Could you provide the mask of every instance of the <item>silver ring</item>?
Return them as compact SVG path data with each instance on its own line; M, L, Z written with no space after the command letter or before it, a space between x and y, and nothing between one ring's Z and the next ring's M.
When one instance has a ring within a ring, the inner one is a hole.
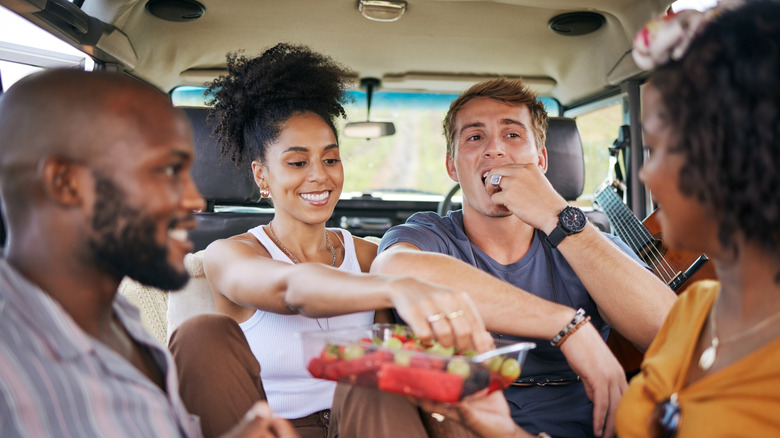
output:
M501 181L502 177L502 175L492 175L490 179L490 182L492 186L498 187Z
M461 309L458 310L453 312L452 312L446 315L446 317L450 320L454 319L463 315L464 313L465 312Z
M428 317L427 320L430 323L435 323L435 322L440 320L445 317L446 317L446 313L442 312L436 314L434 314Z

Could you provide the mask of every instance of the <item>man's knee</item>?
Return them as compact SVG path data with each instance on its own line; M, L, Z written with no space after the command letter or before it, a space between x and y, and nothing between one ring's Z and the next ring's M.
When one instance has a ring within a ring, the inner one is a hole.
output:
M230 317L219 314L201 314L188 319L177 328L170 337L169 347L180 370L192 368L196 362L201 370L212 370L203 362L215 362L211 367L224 370L228 368L240 369L259 375L260 368L239 325Z
M171 347L175 344L193 340L195 340L200 343L215 341L224 341L228 338L235 338L238 334L243 339L243 333L237 323L231 318L225 315L217 314L201 314L190 318L181 324L171 335L169 343Z

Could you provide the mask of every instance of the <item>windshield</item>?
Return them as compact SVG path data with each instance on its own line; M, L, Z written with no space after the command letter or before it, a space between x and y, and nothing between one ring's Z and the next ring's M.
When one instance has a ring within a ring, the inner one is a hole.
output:
M371 194L388 199L397 194L407 200L412 195L433 195L440 198L456 184L447 175L445 164L446 144L443 133L442 122L451 102L456 98L457 94L378 91L373 93L370 116L367 112L366 93L361 91L348 91L348 102L345 106L347 120L337 120L337 128L340 133L340 150L345 173L345 180L342 198L350 198L364 194ZM367 121L367 115L373 121L389 121L395 123L396 133L390 136L371 139L348 138L342 134L344 125L349 122ZM175 104L181 106L203 106L203 87L178 87L172 95ZM557 102L551 99L542 99L551 117L559 113Z

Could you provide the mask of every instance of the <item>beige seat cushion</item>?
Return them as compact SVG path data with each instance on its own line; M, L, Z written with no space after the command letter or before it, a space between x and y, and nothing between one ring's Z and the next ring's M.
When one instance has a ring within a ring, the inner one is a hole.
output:
M203 270L203 251L199 251L193 254L187 254L184 261L187 270L191 277L187 285L182 289L178 291L172 292L168 295L167 310L167 336L169 337L178 326L187 319L193 316L203 313L216 313L214 302L211 290Z
M192 278L184 288L178 291L169 292L146 286L128 278L123 279L119 287L119 293L123 295L140 310L141 321L143 326L163 344L167 345L170 334L186 319L201 313L215 313L215 307L210 288L203 271L202 262L202 250L194 254L187 254L184 261L185 267Z
M376 236L365 236L364 239L374 243L378 245L381 241L381 238Z
M143 285L135 281L128 278L124 278L119 287L118 292L124 296L139 309L142 325L156 338L164 345L167 345L167 318L166 314L167 310L167 292L162 290Z

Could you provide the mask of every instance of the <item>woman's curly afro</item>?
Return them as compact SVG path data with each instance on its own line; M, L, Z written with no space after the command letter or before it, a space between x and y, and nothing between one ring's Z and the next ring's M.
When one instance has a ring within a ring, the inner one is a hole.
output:
M252 59L233 53L227 55L228 74L215 80L209 85L207 93L212 96L209 120L215 123L213 134L218 138L223 158L229 158L238 165L243 161L259 160L265 162L267 146L277 139L285 122L294 115L307 112L319 115L331 128L336 136L335 118L346 116L343 106L345 96L344 92L350 72L326 56L315 52L305 46L281 43L267 50L260 56Z
M780 262L780 119L780 4L772 1L752 1L738 9L722 14L692 42L688 52L682 60L670 62L655 71L650 82L660 91L679 139L676 148L686 159L680 175L680 187L683 192L696 197L710 208L719 225L719 240L726 248L734 248L736 239L741 238L758 245Z

